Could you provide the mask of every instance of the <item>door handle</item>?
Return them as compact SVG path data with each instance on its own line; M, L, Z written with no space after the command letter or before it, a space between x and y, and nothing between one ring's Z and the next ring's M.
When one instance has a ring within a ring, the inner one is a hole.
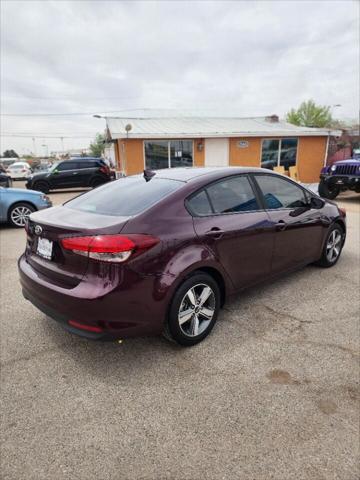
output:
M210 237L217 238L221 238L222 236L225 232L219 228L218 227L214 227L210 230L206 232L205 231L205 235Z
M275 226L276 230L281 231L285 230L287 225L285 221L281 220L280 219L276 225L275 223Z
M78 172L74 172L71 174L76 175L78 174Z

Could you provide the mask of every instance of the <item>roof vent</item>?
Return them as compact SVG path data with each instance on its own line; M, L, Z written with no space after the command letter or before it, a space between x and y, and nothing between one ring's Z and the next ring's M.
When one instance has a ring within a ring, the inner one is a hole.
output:
M279 118L278 115L272 114L274 115L266 116L265 119L266 121L272 123L277 123L279 122Z

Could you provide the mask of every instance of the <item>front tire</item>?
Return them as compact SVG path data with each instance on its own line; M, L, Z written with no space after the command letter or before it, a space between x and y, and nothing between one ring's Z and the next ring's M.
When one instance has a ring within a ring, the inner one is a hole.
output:
M320 181L318 191L320 196L324 198L331 199L335 199L340 192L340 187L337 185L330 185L324 182L325 181Z
M334 225L329 231L325 241L321 257L315 264L319 266L324 268L328 268L334 266L337 262L339 260L344 242L344 232L339 225Z
M33 206L29 204L24 202L25 203L19 203L14 205L10 208L9 215L9 222L13 227L20 228L24 228L26 220L30 214L36 210Z
M33 188L34 190L44 192L42 193L47 194L49 191L49 186L47 182L45 181L37 181L33 186Z
M215 324L220 308L220 291L217 283L209 274L198 272L185 280L178 288L172 300L164 333L167 338L183 346L192 346L204 340L211 331Z

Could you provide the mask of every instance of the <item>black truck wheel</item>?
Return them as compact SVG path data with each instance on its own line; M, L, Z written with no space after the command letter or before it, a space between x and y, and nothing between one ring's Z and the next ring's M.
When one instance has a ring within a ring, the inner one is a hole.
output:
M340 192L340 187L337 185L332 185L325 183L322 179L319 184L319 189L318 187L319 194L321 197L329 199L335 199Z

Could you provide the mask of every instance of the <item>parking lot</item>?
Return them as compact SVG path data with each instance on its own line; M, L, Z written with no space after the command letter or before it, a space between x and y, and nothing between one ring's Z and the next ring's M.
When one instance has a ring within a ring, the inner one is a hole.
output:
M96 343L69 334L23 299L19 285L16 261L24 249L25 232L5 226L0 226L1 282L1 426L2 442L1 471L3 479L19 480L64 479L178 480L229 479L250 480L333 479L354 480L359 478L359 304L360 206L358 194L346 193L339 197L338 203L347 209L348 237L341 259L333 269L321 269L311 266L274 282L252 288L225 305L214 331L206 341L190 349L179 348L162 338L127 339L122 343ZM54 205L74 196L75 192L50 194Z

